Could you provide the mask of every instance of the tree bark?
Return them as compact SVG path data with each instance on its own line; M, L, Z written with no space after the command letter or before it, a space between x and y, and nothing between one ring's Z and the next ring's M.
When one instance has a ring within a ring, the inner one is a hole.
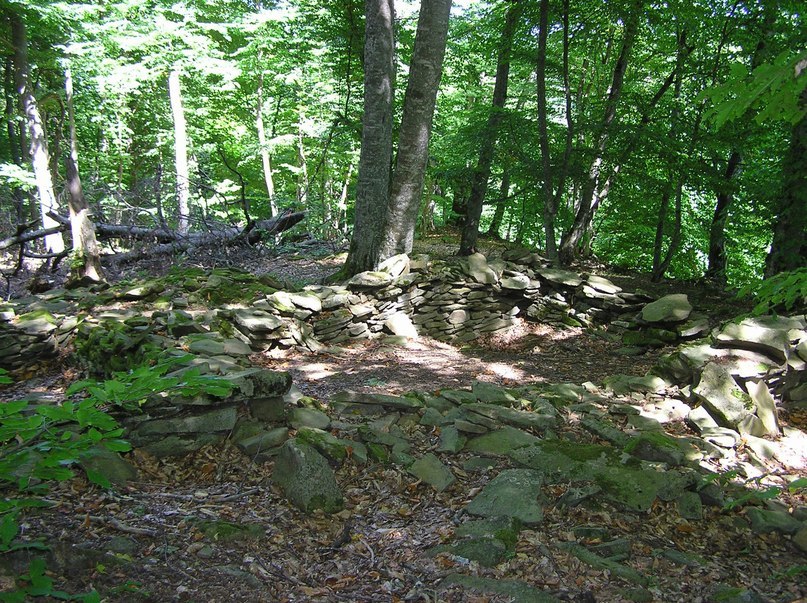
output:
M258 134L259 146L264 178L272 218L277 215L277 207L275 199L275 190L272 171L271 160L271 156L268 149L263 118L263 74L260 74L259 79L257 93L256 128ZM249 213L247 207L247 214Z
M38 192L41 218L44 230L50 230L58 224L48 216L49 212L59 211L55 195L50 170L50 160L43 125L30 79L27 50L26 26L20 15L10 11L9 16L11 25L12 41L14 48L15 84L24 110L30 145L30 154ZM65 247L61 232L54 232L45 236L45 246L48 253L55 254L62 253Z
M395 75L394 58L394 13L393 0L366 0L365 4L364 101L364 113L362 121L362 136L355 207L354 229L347 259L343 271L349 275L375 268L379 262L381 239L389 198L392 143L393 97Z
M104 280L100 259L100 249L96 240L94 224L90 216L90 209L83 192L78 164L78 150L73 99L73 83L70 68L65 70L65 85L69 132L70 151L66 158L66 180L68 192L68 201L74 256L71 261L71 280L89 280L97 282Z
M4 87L6 122L7 133L12 159L15 165L22 166L23 160L22 141L19 135L16 105L17 107L17 97L14 87L14 65L12 57L7 57L5 62L4 75ZM24 220L24 195L22 189L16 186L12 186L12 197L14 205L16 223L21 224Z
M501 238L500 231L505 209L509 198L510 180L510 172L509 165L505 165L500 185L499 194L496 204L494 215L487 233L487 235L492 237Z
M187 127L182 104L180 82L180 75L179 68L175 67L170 73L168 82L169 86L169 94L174 126L174 133L176 184L176 193L178 208L178 230L180 234L187 234L190 229L189 198L189 183Z
M559 251L559 259L562 264L568 265L577 257L581 243L589 229L600 200L594 196L598 189L601 172L610 135L611 126L615 119L617 106L621 93L629 59L633 45L638 34L644 1L634 0L625 22L625 29L621 49L616 62L602 120L598 126L595 136L594 156L582 186L580 204L572 224L563 235Z
M399 253L411 253L415 230L423 192L434 110L441 77L446 45L450 11L452 0L422 0L415 39L398 140L398 150L380 252L380 260Z
M741 155L738 149L733 149L729 157L723 179L716 195L717 201L710 228L708 266L705 277L710 278L720 285L725 285L727 281L726 274L727 265L726 244L726 235L725 230L728 222L729 210L734 198L734 181L739 172L741 161Z
M538 53L536 67L536 81L538 112L539 142L541 154L542 178L543 213L545 237L545 249L548 259L556 264L558 255L555 232L555 219L557 212L553 190L553 175L551 166L547 117L546 70L546 51L548 35L548 24L549 0L541 0L539 15Z
M803 117L792 129L791 142L783 163L783 185L779 200L777 218L774 222L771 248L766 260L765 278L770 277L784 271L790 271L807 266L807 191L807 117ZM801 92L800 103L802 107L807 106L807 89Z
M470 197L466 209L466 217L463 227L459 255L469 255L475 252L479 231L479 224L483 209L484 199L487 191L499 128L504 115L503 111L506 103L513 40L523 9L523 3L517 0L510 4L506 12L505 21L500 40L491 112L484 131L478 160L473 175Z

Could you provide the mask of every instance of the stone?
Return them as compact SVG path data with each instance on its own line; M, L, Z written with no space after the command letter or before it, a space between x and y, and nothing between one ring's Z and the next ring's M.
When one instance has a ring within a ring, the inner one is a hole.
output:
M477 400L483 404L500 405L508 406L517 403L518 399L510 392L504 388L494 384L482 381L474 380L472 387L472 391Z
M502 278L500 282L501 288L506 289L520 291L527 289L530 285L531 280L528 276L521 274L515 274L513 276Z
M608 294L616 294L622 292L622 288L605 278L597 275L588 275L586 278L586 283L592 288L598 291Z
M397 312L384 321L384 328L396 336L399 336L414 340L417 340L419 336L416 328L407 314L403 312Z
M707 409L712 417L722 426L733 428L746 416L750 414L753 403L749 396L737 385L728 369L724 366L715 362L708 362L704 368L697 386L692 391Z
M605 378L604 382L607 391L610 391L617 395L623 395L631 392L650 393L661 393L666 390L667 384L662 378L651 374L639 377L626 375L617 374Z
M265 297L269 306L284 315L292 315L296 310L294 303L292 301L289 293L285 291L277 291Z
M675 330L679 337L683 339L690 339L699 337L705 335L709 330L709 320L705 317L695 317L691 316L689 320L682 324L676 326Z
M427 454L414 462L408 469L411 474L430 485L438 492L443 491L457 480L449 468L444 464L433 454Z
M289 300L297 307L314 312L318 312L322 311L322 300L317 294L311 291L304 291L297 293L289 293L288 296Z
M695 521L703 520L703 513L701 497L697 492L684 492L676 501L677 509L680 516L685 519Z
M166 419L147 420L138 425L136 431L139 438L166 434L209 433L218 433L229 432L235 426L237 419L237 410L235 406L226 406L207 411Z
M393 281L393 277L389 272L373 271L366 271L355 275L348 281L348 286L360 288L380 288L388 285Z
M249 407L251 415L256 419L270 423L286 421L287 400L282 396L270 396L249 400Z
M500 406L473 403L465 405L465 408L490 417L498 422L520 428L534 429L544 431L556 426L558 421L557 411L548 404L542 405L534 410L530 411Z
M561 603L559 599L521 581L489 578L479 576L454 573L445 577L440 584L440 589L446 589L457 585L470 590L508 597L512 603ZM478 597L469 597L465 600L478 600Z
M461 265L464 272L478 283L487 284L492 284L497 282L498 278L495 271L490 268L484 255L480 253L476 253L461 259Z
M349 453L348 448L355 450L362 444L347 440L343 440L322 429L304 426L299 428L296 440L312 445L323 455L330 460L340 462L346 459Z
M138 473L134 466L123 458L119 454L99 445L87 450L79 455L79 464L91 480L96 481L96 476L109 481L112 485L122 486L131 481L138 480Z
M689 413L686 420L701 434L706 429L715 428L719 427L717 423L704 406L700 406L692 409Z
M565 270L552 268L542 268L535 271L543 279L553 284L557 284L572 288L575 288L583 284L583 279L577 273Z
M641 315L643 320L649 323L664 322L681 322L687 319L692 311L692 307L685 294L670 294L646 305L642 310Z
M466 444L466 449L470 451L488 455L506 455L518 448L532 445L540 441L540 439L521 430L506 425L505 427L485 434L472 439Z
M332 401L338 403L347 403L358 404L377 405L389 408L406 411L415 411L423 406L422 402L415 398L396 396L384 394L372 394L356 392L351 390L344 390L332 396Z
M802 552L807 553L807 525L803 524L803 525L792 537L792 541Z
M290 410L288 414L288 421L291 426L296 429L303 427L308 427L326 430L330 425L331 421L329 416L323 412L314 408L296 407Z
M439 545L429 550L429 555L434 555L442 553L447 553L453 556L470 561L474 561L485 567L493 567L503 562L508 557L508 551L506 545L498 539L486 537L464 539L459 542L445 545Z
M511 517L517 519L526 525L534 525L540 523L543 519L543 508L540 501L542 497L541 490L543 479L539 472L529 469L509 469L503 471L487 484L477 496L467 505L466 510L470 514L488 518L500 516Z
M304 512L310 512L320 509L328 513L334 513L343 509L344 501L333 471L326 460L313 446L294 440L288 440L281 448L276 460L272 474L272 480L283 492L290 502Z
M236 444L243 453L248 456L253 457L279 447L288 439L288 429L284 427L279 427L268 431L261 432L236 442Z
M746 510L746 516L750 520L752 531L759 534L768 533L775 531L790 535L795 534L805 527L804 525L785 511L763 509L755 507L751 507Z
M282 325L282 321L276 316L263 310L256 309L252 310L248 309L238 309L234 311L234 318L236 325L248 334L253 332L258 333L263 333L276 330Z
M562 543L561 548L566 550L584 563L596 569L608 570L612 576L616 576L628 581L643 586L647 586L651 583L647 577L633 569L618 562L599 555L576 543Z
M787 330L783 328L775 328L770 326L772 322L754 318L748 318L739 323L728 323L715 338L715 346L722 347L738 348L762 353L781 363L786 361L790 347Z
M780 431L775 401L764 381L761 380L757 382L750 381L746 383L747 390L756 407L756 414L759 418L765 430L765 435L778 436Z
M394 278L410 273L411 265L410 260L407 254L398 254L390 257L380 263L378 269L379 271L389 273Z
M455 453L461 451L467 442L467 437L461 434L457 428L453 426L447 426L442 429L440 435L440 444L437 450L441 452L446 452Z

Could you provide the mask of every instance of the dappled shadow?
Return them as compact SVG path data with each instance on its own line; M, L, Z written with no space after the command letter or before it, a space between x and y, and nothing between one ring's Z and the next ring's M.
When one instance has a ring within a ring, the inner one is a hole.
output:
M591 382L600 383L606 376L616 373L644 375L658 357L659 351L649 353L637 358L625 358L614 353L621 345L581 329L522 323L508 332L485 337L461 347L423 337L404 346L387 344L382 340L357 342L343 348L334 348L325 353L303 355L295 353L279 358L261 356L257 361L268 368L290 371L297 386L306 394L325 401L333 394L344 389L400 393L413 390L432 391L447 388L467 388L474 379L513 387L536 383Z

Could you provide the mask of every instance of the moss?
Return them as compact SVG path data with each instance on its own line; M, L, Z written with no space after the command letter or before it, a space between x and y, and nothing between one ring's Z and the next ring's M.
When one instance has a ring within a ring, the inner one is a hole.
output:
M678 450L679 446L675 439L662 432L649 431L630 439L623 449L624 452L631 454L643 441L648 442L654 446L666 448L674 450Z
M572 460L582 462L597 460L604 454L608 455L612 455L614 450L610 447L593 444L583 444L566 440L553 440L541 442L541 448L549 452L560 453Z
M57 320L55 318L48 310L44 309L38 309L19 315L18 318L18 322L24 322L37 320L42 319L51 324L57 324Z

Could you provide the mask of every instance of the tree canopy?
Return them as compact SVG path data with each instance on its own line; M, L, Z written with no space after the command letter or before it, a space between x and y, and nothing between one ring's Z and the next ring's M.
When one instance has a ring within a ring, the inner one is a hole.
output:
M459 1L451 10L445 58L423 72L442 71L424 173L410 188L420 231L442 225L465 225L466 233L500 237L542 250L565 264L593 256L612 264L680 278L712 277L723 283L741 284L768 274L805 265L802 225L803 140L806 36L803 12L795 2L702 2L649 4L638 1L609 2ZM249 224L285 212L305 211L305 229L314 236L346 243L368 210L359 200L365 73L365 3L298 0L247 2L40 2L2 1L6 123L0 134L0 210L5 234L38 219L41 203L29 157L32 148L16 74L21 60L13 23L27 25L26 58L31 90L39 110L57 207L66 207L70 180L65 159L71 152L64 75L72 74L76 153L84 195L94 221L182 230L184 195L190 231ZM418 71L418 3L398 0L395 5L391 136L398 156L390 158L391 171L373 190L409 190L395 179L414 156L403 96ZM181 135L168 91L170 77L176 78L186 127ZM404 228L388 251L406 249L417 226L407 217ZM183 167L180 138L185 138L187 167Z

